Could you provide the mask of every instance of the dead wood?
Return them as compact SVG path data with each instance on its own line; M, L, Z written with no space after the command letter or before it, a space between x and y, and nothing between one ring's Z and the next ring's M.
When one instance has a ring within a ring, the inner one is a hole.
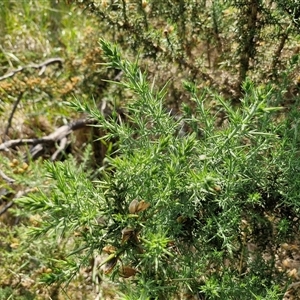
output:
M57 158L58 154L62 152L66 147L68 145L67 138L69 134L76 130L84 127L88 125L95 124L95 121L90 119L80 119L60 127L54 132L47 136L41 138L25 139L16 139L4 142L5 143L0 144L0 151L9 151L10 148L14 148L18 146L29 145L33 146L30 151L33 159L37 158L45 149L46 146L53 146L58 142L59 146L55 153L53 154L51 159L54 160Z
M1 144L0 145L0 151L9 151L10 148L14 148L18 146L27 145L33 146L30 150L30 154L33 160L42 155L47 147L52 147L58 145L56 150L49 159L52 161L54 161L58 159L60 153L64 151L69 144L68 137L73 131L80 129L89 125L96 124L95 120L89 119L80 119L75 121L68 124L62 126L52 133L46 136L41 138L25 139L18 139L7 141ZM14 204L15 200L25 195L32 190L28 189L24 191L20 191L15 195L13 199L0 208L0 216L10 209ZM0 177L9 183L15 182L15 180L7 176L5 173L0 170Z
M22 66L19 67L0 77L0 81L1 81L14 76L15 74L20 72L26 69L32 68L36 69L40 69L39 73L37 74L41 75L43 74L47 66L53 64L57 63L61 67L64 60L60 58L51 58L39 64L30 64L22 67Z
M13 199L0 208L0 216L2 215L10 208L14 205L14 201L17 199L22 197L28 194L29 193L33 192L33 190L34 189L30 188L28 189L27 189L23 191L18 191L13 198Z
M0 172L0 177L6 181L7 183L11 183L15 182L15 180L6 175L1 169Z
M9 118L7 126L4 133L4 139L5 141L8 134L8 131L11 125L12 119L18 105L22 98L23 94L23 92L21 92L18 97L15 103L14 104L12 111Z

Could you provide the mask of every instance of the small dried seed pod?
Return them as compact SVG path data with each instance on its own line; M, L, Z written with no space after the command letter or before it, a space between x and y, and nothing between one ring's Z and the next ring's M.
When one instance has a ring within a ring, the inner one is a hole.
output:
M129 266L121 266L119 270L120 276L125 277L123 278L128 278L135 275L137 272L137 270Z
M103 247L102 251L108 254L111 254L116 253L117 249L113 246L112 245L108 245L104 247Z
M222 189L221 186L217 185L216 184L213 188L215 191L219 193L219 191L220 193Z
M179 223L185 223L187 221L187 217L185 217L181 215L175 220Z
M134 199L129 205L129 213L132 214L136 213L137 209L137 208L139 204L138 200Z
M147 202L143 200L139 202L137 207L136 212L140 212L145 210L150 207L150 204Z
M118 257L114 257L106 263L103 268L104 275L105 273L106 275L110 273L111 273L111 272L117 263L118 259Z
M122 231L122 239L121 244L123 244L129 240L129 239L135 235L135 230L131 228L124 228Z

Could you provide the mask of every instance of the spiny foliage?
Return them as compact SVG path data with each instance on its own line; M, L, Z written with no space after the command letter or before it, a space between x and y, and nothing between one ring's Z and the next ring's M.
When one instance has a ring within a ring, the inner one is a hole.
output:
M117 123L114 118L107 119L96 109L78 100L71 105L78 110L86 112L99 121L99 125L121 141L117 156L108 157L108 168L103 170L100 180L91 184L82 172L69 162L64 164L46 164L47 171L54 180L54 186L48 194L38 194L20 199L18 203L35 212L42 213L44 221L35 232L60 236L73 241L74 248L69 260L55 261L59 273L45 276L46 282L64 281L75 274L94 255L107 255L98 266L98 273L111 274L111 279L120 283L120 291L133 297L158 298L171 297L185 290L193 294L206 295L213 299L257 296L280 295L278 287L284 275L275 265L275 249L291 234L293 225L286 217L286 209L291 216L295 216L299 206L285 197L290 189L287 184L290 168L281 163L285 151L294 151L290 144L281 144L279 136L275 133L284 125L275 123L273 119L282 108L269 106L268 102L273 95L272 88L257 90L249 80L243 84L244 99L241 110L234 110L227 101L215 95L216 99L225 111L228 119L227 127L221 130L214 125L214 116L207 110L198 90L192 83L186 82L185 86L195 104L196 109L192 119L184 112L190 112L187 107L178 121L162 106L164 92L151 87L136 63L123 59L116 47L102 40L102 49L108 60L107 67L120 69L124 73L123 81L119 84L135 93L136 97L126 108L130 123ZM134 286L121 278L134 276ZM179 132L182 122L187 124L189 131ZM250 242L255 244L256 251L247 250ZM270 221L275 208L277 212L277 220ZM201 129L200 136L192 127ZM268 260L261 256L262 252L269 256Z

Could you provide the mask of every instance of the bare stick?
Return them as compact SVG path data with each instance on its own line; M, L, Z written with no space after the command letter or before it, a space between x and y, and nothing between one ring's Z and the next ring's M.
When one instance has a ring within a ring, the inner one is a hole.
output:
M9 183L11 183L15 182L15 180L7 176L4 172L0 170L0 177L1 177L6 181Z
M9 208L13 206L14 202L12 201L9 202L0 209L0 216L6 212Z
M4 133L4 140L6 140L6 136L8 135L8 131L11 126L11 124L13 117L14 114L18 105L22 98L24 92L21 92L18 97L15 103L14 103L12 111L8 120L8 123Z
M80 119L66 125L64 125L60 127L54 132L47 136L41 138L31 139L18 139L7 141L1 144L0 145L0 151L8 151L9 148L11 148L23 145L32 145L34 146L40 144L52 144L63 139L63 138L67 136L73 131L81 128L86 126L90 124L94 124L95 122L94 120L88 119Z
M59 145L58 149L55 152L51 157L50 159L51 161L55 161L60 153L64 151L67 147L69 143L68 144L68 140L65 136L63 139L62 138L59 144Z
M33 191L33 189L29 188L31 189L26 189L25 191L21 191L17 192L17 193L12 200L5 205L0 209L0 216L6 212L6 211L14 205L14 201L19 198L20 198Z
M63 59L59 58L51 58L39 64L30 64L23 67L19 67L0 77L0 81L1 81L14 76L17 73L29 68L41 69L39 73L39 75L42 75L44 72L47 66L51 64L58 63L60 67L61 65L62 67Z
M289 26L283 34L282 34L280 42L277 49L276 50L273 57L272 65L271 70L273 70L274 71L278 63L283 49L289 36L289 31L290 27Z

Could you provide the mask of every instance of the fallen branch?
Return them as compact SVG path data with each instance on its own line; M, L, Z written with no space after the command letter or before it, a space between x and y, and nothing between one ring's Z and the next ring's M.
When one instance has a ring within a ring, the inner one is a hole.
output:
M22 98L23 94L23 92L21 92L18 97L15 103L14 104L12 111L9 118L7 126L4 133L4 139L5 141L8 134L8 131L11 125L12 119L18 105Z
M9 202L3 206L0 210L0 216L6 212L9 208L13 206L14 203L13 200Z
M50 160L53 161L55 161L58 157L58 155L66 149L69 143L68 144L68 139L65 137L60 140L59 146L52 156L51 156Z
M11 183L15 182L15 180L6 175L3 171L0 170L0 177L2 177L6 182Z
M23 191L18 191L12 200L10 201L2 207L1 206L0 212L0 216L2 215L10 208L14 205L14 201L17 199L22 197L23 196L27 195L27 194L32 192L35 191L31 188L30 188Z
M67 145L66 141L64 140L71 132L84 127L91 124L95 124L95 121L90 119L80 119L71 123L64 125L60 127L54 132L47 136L41 138L29 139L18 139L7 141L1 144L0 145L0 151L9 151L9 148L12 148L23 145L30 145L35 146L29 152L36 158L40 152L44 150L44 146L48 145L52 146L61 141L61 144L59 148L55 153L53 158L56 158L58 154L64 150L63 145Z
M51 58L39 64L31 64L21 67L21 66L0 77L0 81L4 80L8 78L12 77L17 73L29 68L40 69L39 75L42 75L48 65L58 63L61 68L63 61L63 59L59 58Z

